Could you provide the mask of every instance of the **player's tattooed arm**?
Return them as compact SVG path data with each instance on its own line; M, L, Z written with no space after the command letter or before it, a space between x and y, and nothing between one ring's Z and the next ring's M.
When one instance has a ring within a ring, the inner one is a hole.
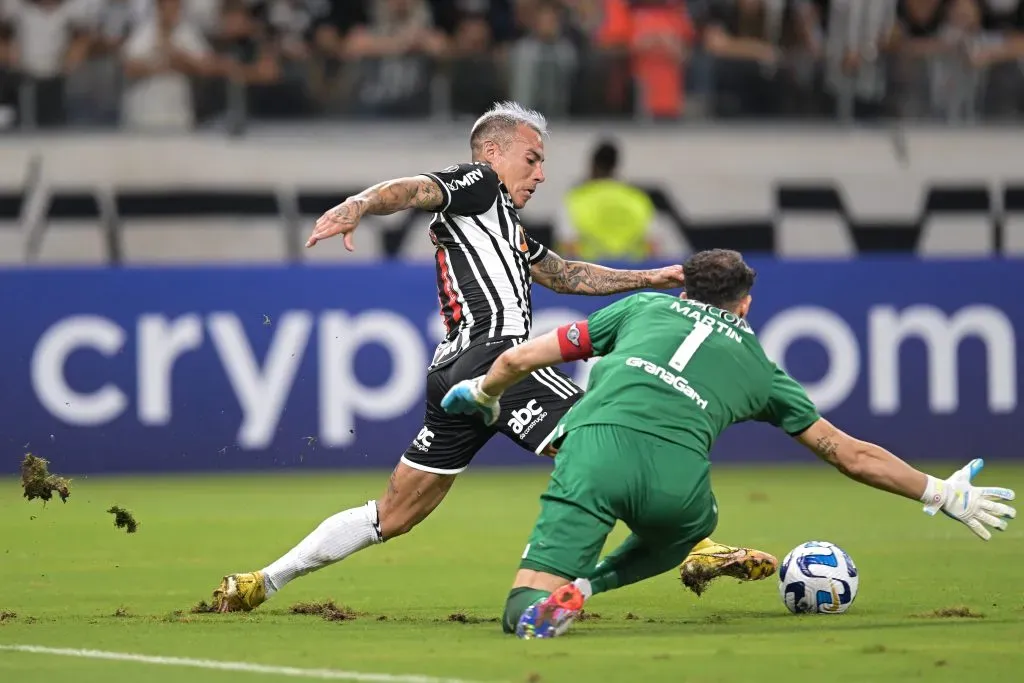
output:
M440 188L435 181L426 176L416 176L389 180L379 183L348 199L333 210L336 218L350 217L350 212L357 211L359 217L366 215L388 215L404 210L414 208L430 211L439 210L445 201Z
M831 464L836 464L838 461L838 452L839 446L837 441L834 437L828 436L821 436L815 442L814 449L818 456Z
M439 210L444 204L444 197L441 189L435 181L426 176L414 176L384 181L364 190L325 212L317 221L312 234L305 245L310 248L320 241L336 235L344 235L345 245L348 250L354 250L353 233L364 215L389 215L399 211L414 208L430 211Z
M565 260L553 251L548 251L544 257L532 266L531 270L534 280L543 286L560 293L588 295L605 295L659 286L668 283L662 270L619 270L584 262ZM677 282L682 283L681 270Z

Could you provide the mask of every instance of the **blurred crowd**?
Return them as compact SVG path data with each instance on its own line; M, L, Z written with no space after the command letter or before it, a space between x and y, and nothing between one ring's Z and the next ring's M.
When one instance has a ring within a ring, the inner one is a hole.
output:
M375 118L472 116L499 99L513 98L552 117L648 119L721 118L844 118L902 117L948 121L1014 119L1024 108L1024 3L1015 0L0 0L0 126L104 126L181 130L211 122L322 117Z

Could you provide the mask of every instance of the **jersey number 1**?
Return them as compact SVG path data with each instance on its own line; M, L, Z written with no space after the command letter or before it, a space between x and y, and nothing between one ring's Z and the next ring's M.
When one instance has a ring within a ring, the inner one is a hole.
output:
M675 352L669 361L669 366L678 372L682 372L693 356L699 347L710 335L713 331L713 326L701 323L698 323L684 339Z

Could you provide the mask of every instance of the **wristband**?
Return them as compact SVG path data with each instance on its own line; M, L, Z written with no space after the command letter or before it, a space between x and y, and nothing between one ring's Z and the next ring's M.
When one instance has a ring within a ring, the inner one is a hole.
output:
M498 397L491 396L482 390L482 386L484 377L480 377L477 381L476 390L479 396L485 401L489 403L493 403Z
M927 474L927 481L925 491L919 500L923 503L925 512L934 515L942 505L945 499L945 495L947 486L947 482L936 478Z
M561 326L557 329L557 338L562 359L566 362L589 358L593 355L593 349L590 338L588 322L584 320Z

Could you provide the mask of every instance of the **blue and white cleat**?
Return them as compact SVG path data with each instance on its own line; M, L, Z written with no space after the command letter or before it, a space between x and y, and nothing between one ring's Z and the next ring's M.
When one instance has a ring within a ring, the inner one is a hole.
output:
M575 584L569 584L558 589L549 596L529 606L520 618L514 634L520 639L551 638L563 635L568 629L580 613L584 605L585 597Z

